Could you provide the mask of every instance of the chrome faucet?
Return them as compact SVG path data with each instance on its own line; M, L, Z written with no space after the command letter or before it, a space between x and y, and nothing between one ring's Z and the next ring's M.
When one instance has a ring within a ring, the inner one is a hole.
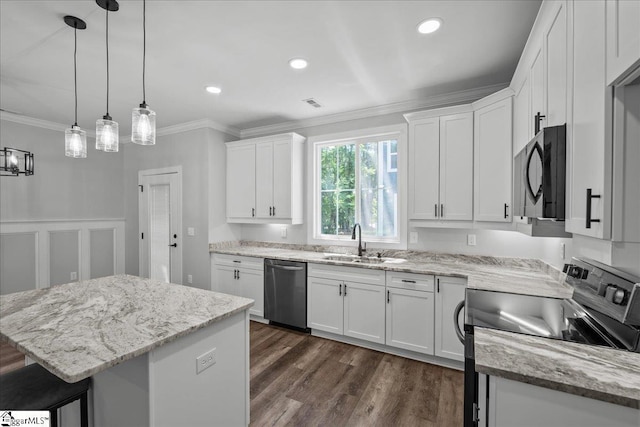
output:
M352 235L352 240L356 240L356 227L359 231L359 235L358 252L358 256L363 256L363 253L366 252L366 242L362 242L362 232L361 227L359 223L356 223L353 228Z

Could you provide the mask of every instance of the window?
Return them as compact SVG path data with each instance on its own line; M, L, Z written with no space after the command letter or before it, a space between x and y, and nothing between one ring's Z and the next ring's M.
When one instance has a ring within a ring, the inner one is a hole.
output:
M385 135L315 144L317 210L314 235L320 238L350 239L354 223L360 223L362 230L362 235L369 240L385 242L399 242L398 222L398 135Z

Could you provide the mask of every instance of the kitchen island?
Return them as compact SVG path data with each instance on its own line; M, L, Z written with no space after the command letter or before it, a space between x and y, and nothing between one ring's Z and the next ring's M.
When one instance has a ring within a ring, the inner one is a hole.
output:
M247 425L249 421L249 329L248 310L254 302L249 299L127 275L117 275L0 296L0 337L65 381L74 382L93 376L90 416L96 426L119 425ZM203 369L197 369L197 357Z

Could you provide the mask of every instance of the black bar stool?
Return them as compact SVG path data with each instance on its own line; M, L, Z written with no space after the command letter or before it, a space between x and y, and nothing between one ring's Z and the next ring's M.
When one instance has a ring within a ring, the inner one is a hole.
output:
M38 364L32 364L20 369L4 374L0 376L0 408L7 410L50 410L51 427L57 427L57 409L79 399L81 408L81 427L88 427L88 392L91 380L88 378L75 383L68 383L49 372Z

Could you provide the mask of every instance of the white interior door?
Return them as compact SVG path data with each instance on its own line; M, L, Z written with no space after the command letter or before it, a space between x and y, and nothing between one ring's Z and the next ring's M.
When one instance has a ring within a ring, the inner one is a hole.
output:
M154 171L140 171L139 176L139 209L140 249L139 272L140 276L178 284L182 284L181 187L181 173L178 169L164 172Z

